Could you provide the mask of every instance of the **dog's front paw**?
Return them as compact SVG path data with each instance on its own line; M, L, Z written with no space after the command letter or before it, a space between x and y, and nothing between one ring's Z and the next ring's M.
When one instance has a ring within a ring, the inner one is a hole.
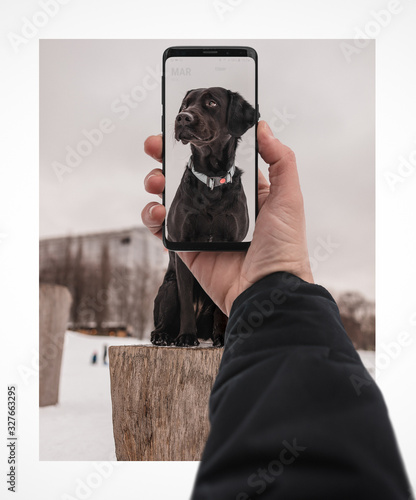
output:
M169 335L167 333L159 332L152 332L151 337L151 343L157 346L167 346L171 344L171 340Z
M213 339L213 346L216 347L223 347L224 345L224 335L222 334L217 334Z
M183 335L179 335L175 341L175 345L179 347L185 347L198 346L199 342L196 335L194 334L181 334Z

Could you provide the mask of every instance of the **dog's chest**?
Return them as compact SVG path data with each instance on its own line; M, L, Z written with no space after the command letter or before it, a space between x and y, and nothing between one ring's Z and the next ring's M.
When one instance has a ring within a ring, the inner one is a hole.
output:
M244 194L230 190L226 188L218 188L209 194L201 193L196 193L188 198L188 204L184 211L183 238L191 240L195 239L199 241L213 242L218 241L237 241L240 236L241 229L246 223L246 206L243 200Z
M247 232L248 224L247 202L239 175L232 183L216 187L212 190L197 179L188 171L184 176L168 214L168 221L169 233L175 241L192 241L207 242L230 241L241 241Z

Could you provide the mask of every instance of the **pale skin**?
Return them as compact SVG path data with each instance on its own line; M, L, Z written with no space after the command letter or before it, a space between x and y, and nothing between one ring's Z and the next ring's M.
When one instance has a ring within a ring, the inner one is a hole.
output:
M258 211L252 242L248 250L244 252L178 252L179 256L188 267L204 289L221 310L228 316L234 301L243 291L262 278L274 272L281 271L289 272L312 284L313 278L310 266L306 238L303 198L300 187L295 155L291 149L283 144L275 137L265 121L259 121L257 135L259 152L264 161L269 164L269 183L259 169L258 176ZM145 206L141 214L143 222L156 237L162 238L162 225L166 215L165 206L156 202L151 202ZM161 195L165 185L165 179L161 169L156 168L147 175L144 182L146 191L153 194ZM159 162L162 162L162 135L148 137L145 143L145 152Z

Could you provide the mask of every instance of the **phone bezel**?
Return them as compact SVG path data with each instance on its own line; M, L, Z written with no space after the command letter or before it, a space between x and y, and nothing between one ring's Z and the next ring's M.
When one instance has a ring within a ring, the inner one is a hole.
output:
M258 96L258 58L257 53L254 48L243 46L174 46L166 49L163 54L162 87L162 138L163 142L162 157L162 171L165 176L165 121L166 117L165 112L165 72L166 60L171 57L252 57L255 63L255 100L254 107L257 111L257 119L255 125L255 192L258 193L258 158L257 129L259 117ZM164 246L169 250L176 251L243 251L249 248L251 241L239 242L172 242L166 238L165 225L164 220L162 230L162 237ZM255 217L257 217L258 207L258 198L256 195L255 200ZM163 191L162 200L165 207L165 191Z

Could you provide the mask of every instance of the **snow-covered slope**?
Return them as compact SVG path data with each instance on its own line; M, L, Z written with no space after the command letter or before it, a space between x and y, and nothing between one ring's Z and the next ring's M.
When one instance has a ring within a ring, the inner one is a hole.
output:
M40 408L40 460L115 460L114 443L112 429L112 414L110 394L109 366L103 364L103 353L104 345L120 345L148 343L148 341L141 342L136 339L95 336L90 336L68 331L65 338L61 377L59 405ZM360 354L364 363L374 377L374 352L361 350ZM91 364L92 353L97 351L97 361L95 365Z
M114 444L112 430L112 412L111 408L109 366L103 364L103 355L104 345L128 345L141 343L137 339L100 336L90 336L68 331L66 334L62 364L59 405L40 408L40 460L115 460ZM97 352L97 361L96 365L90 364L93 352Z

